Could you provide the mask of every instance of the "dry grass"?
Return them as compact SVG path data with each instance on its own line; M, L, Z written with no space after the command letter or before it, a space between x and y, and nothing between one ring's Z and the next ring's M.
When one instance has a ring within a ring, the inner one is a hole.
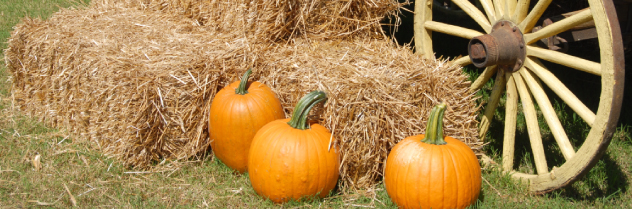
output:
M265 83L277 93L287 113L305 93L318 89L326 91L331 99L320 113L321 122L333 132L336 146L340 148L342 159L341 168L342 186L355 188L371 186L380 180L387 153L394 144L407 136L423 133L428 112L432 106L444 101L449 107L446 113L445 133L464 141L477 151L480 147L476 132L476 109L473 96L467 92L469 84L460 69L440 61L420 59L407 48L398 46L383 38L346 37L342 39L307 39L300 37L281 42L271 42L240 30L226 31L216 30L224 21L212 26L212 20L200 26L199 21L172 14L123 7L111 3L80 10L62 10L48 20L26 19L14 29L4 59L13 81L12 102L24 112L54 127L66 129L79 139L89 140L106 153L138 168L160 169L165 159L186 159L197 158L210 150L207 128L210 101L218 89L239 78L243 71L251 67L255 70L253 78Z

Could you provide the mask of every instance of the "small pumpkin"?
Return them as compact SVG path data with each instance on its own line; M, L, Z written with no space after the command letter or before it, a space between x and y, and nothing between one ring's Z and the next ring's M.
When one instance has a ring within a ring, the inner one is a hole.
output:
M443 103L434 107L431 111L425 135L419 135L406 138L393 147L387 159L385 167L384 182L387 193L394 203L403 208L465 208L477 201L481 188L481 169L477 158L472 150L464 143L449 136L443 137L443 115L447 104Z
M323 91L315 91L306 95L298 102L290 119L276 120L267 124L258 131L253 140L250 150L250 159L248 165L249 178L254 189L258 194L278 203L309 197L317 195L322 198L328 195L335 186L339 175L339 153L335 147L329 148L330 140L333 140L331 133L324 126L314 123L310 125L307 121L307 117L312 107L321 102L326 102L327 96Z
M248 159L248 154L251 142L257 131L266 124L277 119L281 119L285 117L280 101L269 87L257 81L248 83L248 78L252 72L250 68L244 74L241 80L234 82L220 90L215 96L210 108L209 129L211 143L211 147L216 157L229 167L241 173L245 173Z

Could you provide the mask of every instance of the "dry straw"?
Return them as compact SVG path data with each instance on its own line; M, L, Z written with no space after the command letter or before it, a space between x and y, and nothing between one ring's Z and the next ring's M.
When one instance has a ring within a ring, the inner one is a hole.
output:
M192 20L201 25L207 25L220 32L231 33L235 30L240 30L258 40L270 40L274 41L285 40L298 37L328 39L354 36L377 37L382 37L380 22L383 18L388 16L393 17L407 1L400 3L396 0L233 0L229 1L215 0L95 0L92 5L110 7L114 5L121 7L134 8L149 11L158 11L172 15L179 15Z
M373 185L380 180L385 159L392 146L405 137L423 133L428 113L432 106L443 101L448 103L445 119L445 133L465 142L477 150L481 145L477 138L475 115L476 108L473 95L468 93L468 82L459 69L441 61L424 60L414 54L407 48L398 46L387 40L363 35L321 39L298 37L279 42L259 38L245 30L217 30L220 26L228 23L210 21L200 24L200 18L184 18L178 14L125 7L119 4L96 4L81 10L62 10L48 20L26 19L14 28L5 55L5 61L12 76L12 100L21 110L55 127L67 129L79 140L91 140L105 152L136 168L148 168L164 159L180 160L198 157L210 151L207 124L210 101L220 88L238 79L247 68L254 68L253 78L267 84L278 94L287 114L304 94L317 89L326 91L330 98L316 118L333 132L335 139L332 144L340 150L342 158L341 173L343 188L359 188Z

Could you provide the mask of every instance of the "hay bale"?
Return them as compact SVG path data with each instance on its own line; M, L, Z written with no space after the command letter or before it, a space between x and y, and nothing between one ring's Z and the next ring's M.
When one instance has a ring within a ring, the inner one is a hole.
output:
M209 102L221 82L225 82L227 71L246 68L248 64L246 40L229 34L215 34L203 27L198 27L190 20L130 9L110 9L106 10L89 9L85 10L62 10L47 21L27 19L16 27L9 41L9 46L5 52L5 60L13 80L12 94L15 103L23 110L55 127L65 128L83 138L89 138L106 152L115 155L130 165L145 167L162 158L186 159L208 148L207 119Z
M357 39L345 41L311 41L299 38L289 45L279 44L274 49L266 50L257 68L262 69L260 81L269 85L280 96L284 107L292 107L303 95L313 90L323 90L328 93L329 98L321 115L323 124L332 131L341 153L341 187L346 188L359 188L371 186L382 179L384 165L388 153L395 144L406 137L425 133L426 122L432 107L444 101L449 105L445 114L444 133L463 141L478 152L481 146L476 129L476 108L474 95L468 93L469 83L461 69L440 61L423 59L413 54L410 49L398 46L387 40L365 39Z
M229 32L235 30L242 30L260 40L269 39L273 41L288 40L294 37L303 37L323 39L357 36L374 37L382 37L383 33L380 22L385 16L396 20L400 8L410 2L406 1L400 4L397 0L278 0L273 1L267 0L233 0L229 1L203 0L92 0L91 5L101 7L124 7L152 11L159 11L167 14L189 18L199 24L211 26L219 32Z
M349 38L345 40L320 40L299 38L279 43L265 42L237 31L219 33L213 26L200 26L193 20L166 14L133 9L92 7L84 10L62 10L47 21L28 19L14 28L5 56L5 62L12 75L12 95L15 105L25 112L55 127L68 129L79 140L89 140L99 145L104 152L138 168L151 168L151 164L166 159L185 159L199 156L209 150L207 123L211 98L222 87L235 80L249 67L253 67L253 78L270 86L278 95L288 116L297 101L307 92L318 89L326 91L330 98L319 114L322 124L332 131L342 157L341 168L342 188L357 188L371 186L380 180L388 151L404 137L424 133L426 119L432 106L444 100L449 105L445 115L445 133L465 142L475 149L481 146L476 134L475 105L473 95L467 92L469 84L459 69L440 61L425 60L415 55L407 48L397 46L388 40L380 39Z

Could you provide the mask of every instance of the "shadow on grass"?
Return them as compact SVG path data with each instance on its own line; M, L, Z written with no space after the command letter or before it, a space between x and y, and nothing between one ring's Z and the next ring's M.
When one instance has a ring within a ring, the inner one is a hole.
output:
M602 157L589 172L574 183L547 194L577 201L587 201L593 203L600 200L605 201L618 198L627 192L630 186L630 182L627 178L624 170L617 161L618 158L607 152ZM519 171L524 173L535 174L535 166L528 135L524 126L524 117L519 112L516 136L516 144L514 158L514 170ZM503 135L504 120L502 120L504 111L503 107L499 107L496 118L492 121L488 135L489 143L485 148L485 152L498 160L502 156L503 142L502 143ZM584 140L588 134L589 127L583 123L578 123L577 120L582 120L568 114L557 114L564 116L560 118L563 124L567 129L567 134L576 150L582 145ZM544 128L541 124L542 139L549 170L555 166L559 167L566 161L562 155L557 143L546 126ZM556 109L566 110L568 107L556 107Z
M584 200L592 202L602 200L607 201L614 198L620 198L622 194L625 194L629 188L629 182L625 175L625 173L615 160L607 152L595 167L585 176L573 184L552 193L553 195L557 195L574 200Z

